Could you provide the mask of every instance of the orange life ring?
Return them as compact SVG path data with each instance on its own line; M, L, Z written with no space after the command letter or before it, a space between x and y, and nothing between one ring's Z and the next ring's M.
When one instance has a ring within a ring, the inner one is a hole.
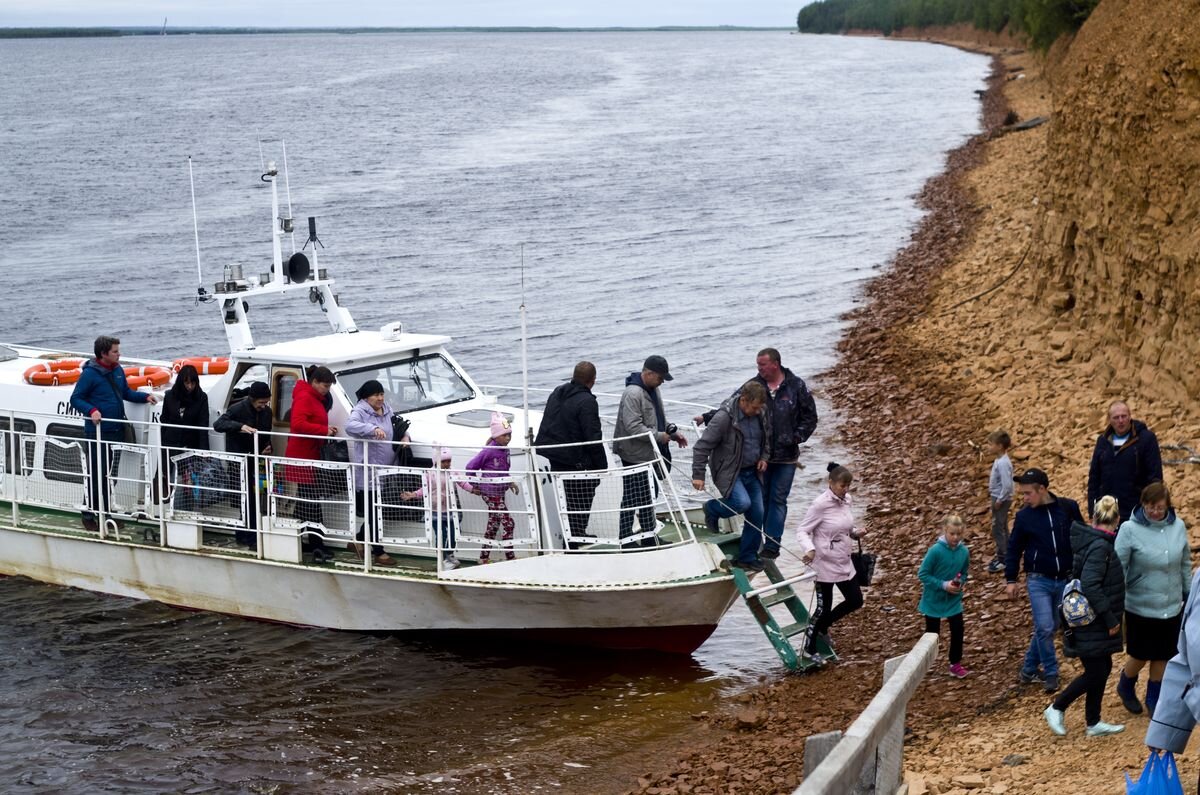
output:
M123 367L130 389L137 389L144 386L159 387L164 385L171 380L171 373L167 368L157 366L135 367Z
M171 368L174 373L178 373L185 365L192 365L200 375L221 375L229 371L229 359L225 357L189 357L174 360Z
M24 379L28 384L43 386L55 386L75 383L80 378L84 361L77 359L64 359L44 362L27 369L24 374Z

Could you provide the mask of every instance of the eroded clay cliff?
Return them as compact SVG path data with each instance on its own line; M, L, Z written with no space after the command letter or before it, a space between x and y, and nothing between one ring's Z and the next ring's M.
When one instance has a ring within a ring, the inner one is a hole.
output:
M1200 313L1194 309L1200 296L1200 55L1200 3L1193 0L1104 0L1065 51L1053 53L1047 73L1053 92L1053 119L1048 129L1043 189L1037 193L1043 209L1035 228L1036 289L1043 302L1090 336L1094 344L1074 351L1082 361L1095 356L1105 364L1093 370L1098 380L1117 383L1120 390L1152 390L1161 397L1183 405L1200 396Z

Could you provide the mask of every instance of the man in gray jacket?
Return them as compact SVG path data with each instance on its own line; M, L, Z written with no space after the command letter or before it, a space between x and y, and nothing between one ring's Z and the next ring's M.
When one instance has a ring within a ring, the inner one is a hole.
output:
M621 399L614 434L613 450L625 468L648 463L655 464L656 480L665 477L658 460L670 460L668 445L673 439L681 448L687 446L687 440L674 425L667 422L658 388L665 381L673 380L665 357L654 355L647 358L640 373L634 372L626 379L626 387ZM619 519L620 539L631 537L635 508L642 534L655 531L654 500L657 494L657 481L652 492L648 472L643 470L624 475L622 479L621 513ZM641 540L640 547L657 547L657 537L651 536Z
M712 532L717 532L719 519L745 514L739 554L733 564L748 571L761 571L760 549L764 539L764 509L761 476L766 471L770 456L771 431L770 412L763 412L767 399L766 388L756 380L744 384L735 396L727 399L711 418L703 435L694 448L692 482L697 491L704 490L706 462L712 472L713 482L721 497L708 500L704 506L707 527Z

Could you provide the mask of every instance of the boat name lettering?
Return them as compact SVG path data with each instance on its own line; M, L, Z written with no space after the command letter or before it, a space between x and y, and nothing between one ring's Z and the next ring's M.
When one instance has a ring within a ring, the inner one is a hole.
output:
M82 417L84 415L72 406L68 401L59 401L57 404L57 415L70 416Z

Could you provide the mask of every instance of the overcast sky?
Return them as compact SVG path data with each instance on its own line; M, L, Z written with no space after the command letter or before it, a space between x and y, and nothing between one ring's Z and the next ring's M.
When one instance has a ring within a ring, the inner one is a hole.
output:
M446 26L546 26L569 27L693 25L793 26L799 7L811 0L361 0L339 3L328 0L81 0L0 0L0 27L48 26L161 25L164 16L170 26L352 27L367 26L431 27Z

